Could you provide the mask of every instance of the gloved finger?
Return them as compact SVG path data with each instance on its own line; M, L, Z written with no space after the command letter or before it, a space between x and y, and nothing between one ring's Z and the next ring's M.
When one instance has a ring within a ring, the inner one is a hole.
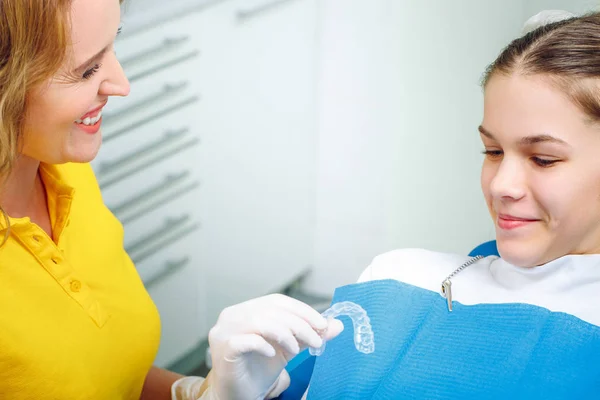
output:
M324 340L328 341L338 336L344 329L344 324L340 320L333 318L329 318L328 321L328 327L323 338L324 338Z
M308 305L296 299L280 294L270 295L271 299L277 307L285 310L301 318L310 324L315 330L324 330L327 326L327 321L320 313Z
M258 320L255 324L254 332L260 335L267 340L278 345L285 351L294 355L298 354L300 350L299 344L288 324L284 321L277 320L280 318L283 319L283 316L276 314L276 320L275 317Z
M226 350L224 352L223 356L226 361L231 362L237 361L239 357L247 353L255 352L266 357L271 357L275 356L276 352L272 345L265 340L264 338L257 334L243 334L232 336L228 341L228 346L225 346Z
M328 318L327 320L329 325L327 329L321 333L322 335L322 340L325 342L333 339L339 335L344 329L344 325L343 325L342 321L338 320L334 318ZM304 350L307 346L303 345L301 350ZM309 345L314 348L321 346Z
M279 314L272 316L289 328L299 343L298 344L302 347L308 346L315 347L320 347L322 344L322 339L318 333L304 320L296 315L285 312L280 312Z
M289 387L290 383L290 378L288 372L284 369L279 376L277 380L273 386L266 395L265 399L273 399L277 397L282 393Z

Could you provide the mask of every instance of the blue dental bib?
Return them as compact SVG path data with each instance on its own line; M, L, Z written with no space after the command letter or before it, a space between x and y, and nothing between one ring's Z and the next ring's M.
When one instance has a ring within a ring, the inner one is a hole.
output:
M438 293L393 280L380 280L340 287L336 290L332 304L341 301L351 301L360 305L368 312L374 334L375 353L363 354L357 351L353 342L353 327L350 319L341 317L346 329L340 336L328 343L324 354L317 358L311 380L308 395L308 400L357 399L570 399L600 399L600 328L568 314L550 311L542 307L518 303L465 305L455 302L452 313L448 311L446 300Z

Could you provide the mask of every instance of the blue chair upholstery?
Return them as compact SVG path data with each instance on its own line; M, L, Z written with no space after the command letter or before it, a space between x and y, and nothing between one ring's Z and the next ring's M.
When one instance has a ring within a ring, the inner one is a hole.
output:
M280 395L277 399L284 400L299 400L306 390L309 384L316 360L316 356L311 356L308 350L304 350L288 363L286 369L290 376L290 385L287 390ZM484 256L494 255L499 256L496 241L492 240L481 244L474 248L469 254L470 257L479 255Z
M481 244L472 250L469 254L470 258L478 255L485 256L483 257L492 255L499 256L498 250L497 247L495 239Z

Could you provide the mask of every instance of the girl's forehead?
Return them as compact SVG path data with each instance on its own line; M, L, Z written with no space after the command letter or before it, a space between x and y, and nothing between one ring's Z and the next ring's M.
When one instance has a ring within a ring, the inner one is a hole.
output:
M550 135L566 142L577 141L578 133L593 129L588 122L586 114L564 93L548 80L538 76L521 76L517 74L508 76L500 75L492 77L485 88L484 103L484 116L482 124L484 130L491 133L496 139L526 137L534 135Z

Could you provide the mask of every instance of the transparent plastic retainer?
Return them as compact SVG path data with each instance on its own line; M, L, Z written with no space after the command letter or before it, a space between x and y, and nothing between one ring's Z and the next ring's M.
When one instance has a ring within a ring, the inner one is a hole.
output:
M346 301L337 303L322 313L325 318L334 318L340 316L347 316L352 320L354 332L354 344L356 349L361 353L368 354L374 352L375 347L374 336L368 315L364 309L356 303ZM325 351L326 343L324 340L322 346L318 348L309 347L309 353L314 356L320 356Z

